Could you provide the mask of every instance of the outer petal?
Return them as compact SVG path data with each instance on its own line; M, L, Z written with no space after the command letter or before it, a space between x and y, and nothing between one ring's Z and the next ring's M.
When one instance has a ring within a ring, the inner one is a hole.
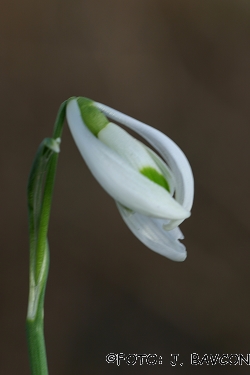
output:
M174 261L184 261L187 255L186 250L184 245L177 240L180 239L184 239L182 233L178 227L170 231L166 232L163 228L163 224L164 220L150 217L143 215L139 213L134 213L128 210L116 201L116 203L119 211L123 219L127 225L137 238L149 248L154 251Z
M157 150L170 167L176 179L176 189L175 198L183 207L189 211L191 208L193 203L194 189L194 181L192 171L189 163L186 157L180 148L168 137L158 130L135 119L100 103L95 102L95 104L107 117L124 125L141 135L144 138Z
M117 201L134 211L147 215L161 218L178 219L185 219L191 214L178 204L165 189L151 181L136 171L116 153L96 138L83 123L77 101L74 99L67 104L67 118L71 132L81 153L92 173L106 191Z

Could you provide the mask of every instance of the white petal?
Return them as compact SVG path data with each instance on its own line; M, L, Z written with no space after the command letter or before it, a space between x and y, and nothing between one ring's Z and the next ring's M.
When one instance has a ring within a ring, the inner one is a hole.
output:
M187 255L185 246L177 240L184 238L179 228L176 228L170 231L166 231L162 228L165 220L161 219L154 218L143 215L139 213L134 213L128 210L120 204L121 203L116 202L119 211L123 219L127 225L136 237L149 248L154 251L174 261L184 261Z
M105 143L109 147L115 151L130 164L135 169L139 171L145 167L152 167L160 173L162 172L160 170L150 155L141 142L140 142L123 129L117 125L112 123L110 123L98 133L98 139Z
M83 157L91 172L106 191L117 201L134 211L142 213L146 215L162 218L175 219L185 219L191 214L177 203L165 189L151 181L147 178L136 171L114 151L109 148L94 136L85 125L81 116L77 101L74 99L68 103L66 112L68 123L74 139Z
M139 171L145 167L151 167L164 176L169 186L171 195L173 196L175 186L175 182L174 177L171 171L168 167L159 156L142 143L133 137L128 133L120 127L112 123L110 123L98 133L98 138L109 147L115 151L123 158L132 166Z
M139 134L149 142L160 154L170 167L176 179L176 189L175 198L184 208L190 211L193 203L194 189L194 181L192 171L189 163L186 157L180 148L168 137L158 130L135 119L100 103L95 102L95 104L107 117L128 127Z

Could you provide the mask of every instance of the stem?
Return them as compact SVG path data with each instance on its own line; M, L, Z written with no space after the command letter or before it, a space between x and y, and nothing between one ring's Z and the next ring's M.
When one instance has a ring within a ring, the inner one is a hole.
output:
M30 364L31 374L42 375L48 375L48 370L45 344L43 330L43 320L28 320L27 318L26 327L27 336L28 344L29 358Z
M40 300L37 306L39 306L36 311L36 315L32 316L28 316L26 322L26 332L28 344L28 349L31 374L38 375L48 375L48 368L47 363L46 350L44 336L43 309L45 290L46 285L45 283L43 290L38 293L38 297L40 294Z
M29 225L30 251L30 277L28 309L26 324L26 328L31 375L48 375L48 370L44 334L44 300L49 268L49 249L47 236L52 198L54 184L58 157L58 153L55 148L55 145L61 137L63 125L65 118L67 100L60 106L55 123L54 131L52 139L47 138L41 143L34 160L30 173L27 191L28 197Z
M44 337L44 299L47 279L49 267L49 252L48 245L46 242L45 257L44 255L43 276L39 281L39 283L35 284L33 275L31 272L30 283L30 291L29 296L28 311L26 323L26 333L27 337L29 358L31 373L33 375L48 375L47 359L46 354L45 342Z

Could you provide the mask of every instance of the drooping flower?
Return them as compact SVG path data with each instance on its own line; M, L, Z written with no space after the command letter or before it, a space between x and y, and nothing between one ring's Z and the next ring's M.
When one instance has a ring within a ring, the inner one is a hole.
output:
M70 100L67 105L67 119L71 132L81 154L93 175L101 185L115 200L119 211L125 222L138 239L151 249L175 261L183 261L186 257L186 248L179 240L184 238L178 226L184 220L189 217L193 201L194 185L191 168L184 154L176 144L163 133L145 124L102 104L81 97ZM108 118L129 128L141 135L160 154L162 159L152 150L117 125L109 121Z

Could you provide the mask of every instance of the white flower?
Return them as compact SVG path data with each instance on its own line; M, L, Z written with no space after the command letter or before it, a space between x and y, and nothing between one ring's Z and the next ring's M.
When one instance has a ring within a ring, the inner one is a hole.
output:
M83 157L91 172L101 185L115 200L119 211L124 220L133 233L149 248L175 261L183 261L186 257L186 250L184 245L178 241L184 238L178 226L183 220L190 216L190 211L193 202L194 184L191 168L185 156L178 146L169 138L159 131L134 119L104 105L85 98L76 98L69 101L67 108L67 120L74 139ZM117 125L110 123L107 117L131 129L139 134L158 151L162 159L154 152Z

